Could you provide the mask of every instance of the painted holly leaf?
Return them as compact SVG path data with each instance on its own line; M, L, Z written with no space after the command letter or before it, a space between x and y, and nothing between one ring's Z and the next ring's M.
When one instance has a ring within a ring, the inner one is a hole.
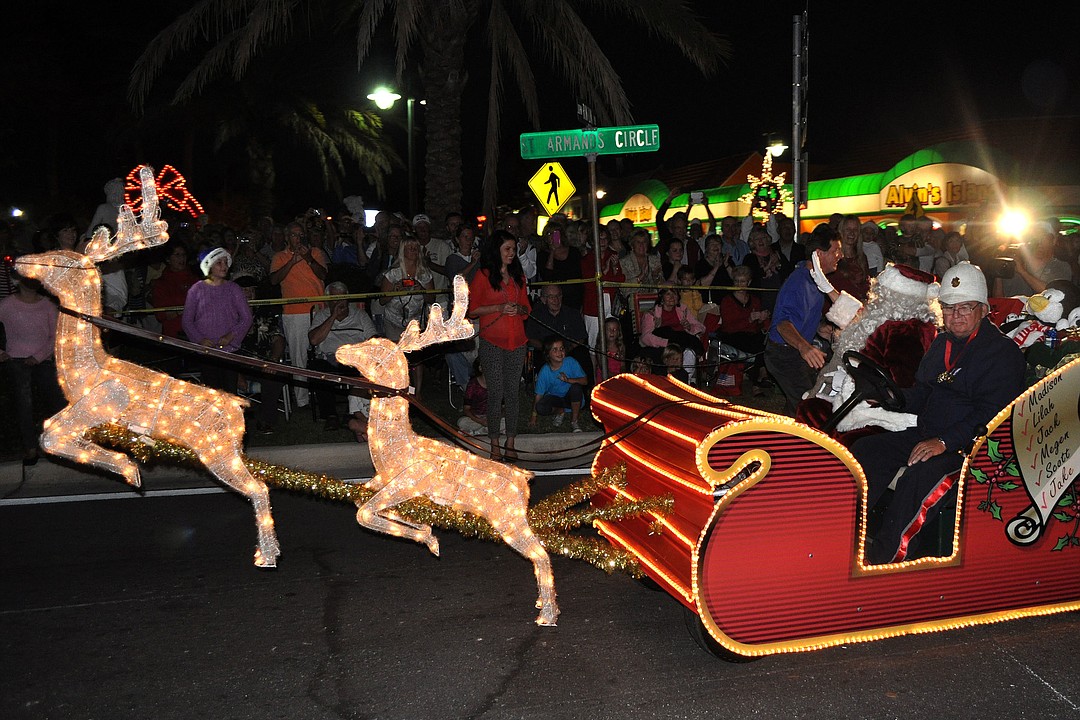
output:
M979 511L987 511L989 506L989 502L984 500L979 503L978 508Z
M997 520L1002 520L1002 515L1001 513L1002 509L1000 505L994 501L989 504L989 510L992 516Z
M999 488L1004 491L1011 491L1021 486L1011 481L1007 481L998 484Z
M1013 457L1005 467L1005 472L1009 475L1015 477L1020 477L1021 474L1015 459Z
M1066 536L1059 537L1052 551L1059 551L1070 544L1070 536L1066 535Z
M1074 545L1080 545L1080 537L1075 536L1071 536L1071 544Z
M986 473L982 470L978 468L974 468L970 471L972 475L978 483L986 483L988 478Z
M1000 447L1000 441L991 439L987 439L987 455L993 462L997 463L1004 459L1004 457L1000 452L999 445Z
M1072 494L1065 494L1062 498L1058 503L1058 507L1067 507L1072 505L1074 501L1074 498Z
M1068 513L1062 512L1055 512L1052 516L1056 519L1062 522L1068 522L1072 520L1073 516Z

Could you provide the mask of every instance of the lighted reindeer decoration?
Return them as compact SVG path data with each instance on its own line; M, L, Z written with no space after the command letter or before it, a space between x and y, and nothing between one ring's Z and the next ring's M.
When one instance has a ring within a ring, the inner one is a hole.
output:
M421 495L435 502L486 518L506 543L533 563L539 591L537 625L555 625L558 614L550 557L527 523L530 473L512 466L500 464L445 443L414 434L409 419L409 403L403 396L373 397L368 425L369 449L377 475L367 484L376 494L358 508L357 521L367 528L424 543L434 555L439 555L439 545L429 526L408 522L392 511L395 506ZM426 330L422 334L416 321L409 324L397 345L386 338L374 338L363 343L343 346L336 353L337 360L356 368L370 380L395 389L405 389L410 383L406 353L439 343L471 337L474 329L465 316L468 303L468 288L461 275L454 279L454 307L449 319L444 319L439 304L432 305Z
M259 539L254 564L273 568L280 551L274 530L267 487L251 475L240 458L246 401L227 393L178 380L159 372L112 357L104 352L98 327L75 314L62 311L58 321L55 350L58 379L69 404L46 422L40 445L48 453L118 473L135 488L141 484L138 466L126 456L95 444L85 437L86 430L107 423L122 425L147 438L167 439L188 447L218 480L248 498L254 506ZM93 317L101 316L101 277L95 265L127 252L159 245L167 241L166 223L160 220L157 194L152 171L144 166L140 173L143 200L140 224L128 206L121 207L116 236L110 237L107 229L98 230L82 255L69 251L54 251L17 258L16 267L19 274L39 280L70 311Z

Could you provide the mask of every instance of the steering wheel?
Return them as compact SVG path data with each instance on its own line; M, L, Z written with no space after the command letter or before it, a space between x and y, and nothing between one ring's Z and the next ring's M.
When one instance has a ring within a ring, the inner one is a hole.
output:
M859 352L851 350L844 353L842 361L845 370L852 378L855 386L851 395L833 414L821 429L825 432L831 432L852 409L865 399L876 399L882 408L891 411L901 411L905 405L905 399L900 389L885 369Z
M854 380L856 393L862 392L863 399L876 399L884 409L891 411L899 411L903 409L905 404L905 399L900 389L893 380L888 371L861 353L852 350L844 353L842 360L845 369Z

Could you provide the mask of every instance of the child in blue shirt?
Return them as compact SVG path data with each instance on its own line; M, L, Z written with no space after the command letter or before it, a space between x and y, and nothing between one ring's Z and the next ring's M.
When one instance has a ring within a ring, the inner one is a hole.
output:
M571 432L582 432L579 423L579 415L583 397L583 389L587 382L586 374L577 361L573 358L568 356L562 338L550 337L543 342L543 350L546 361L537 374L535 385L535 399L529 425L535 428L539 415L554 415L552 422L553 427L560 427L563 421L564 409L568 407L571 411Z

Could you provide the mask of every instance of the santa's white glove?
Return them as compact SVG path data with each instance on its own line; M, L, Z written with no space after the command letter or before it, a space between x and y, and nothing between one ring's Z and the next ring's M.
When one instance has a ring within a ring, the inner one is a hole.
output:
M850 411L848 415L840 421L836 428L837 432L845 432L869 426L876 426L891 431L900 431L917 425L918 416L914 414L888 411L881 407L871 406L864 400ZM853 394L855 387L854 380L844 371L838 394L831 399L834 411L839 407Z
M831 374L831 395L835 396L841 394L845 385L851 386L850 378L847 372L843 368L839 368ZM851 394L850 386L844 399Z
M852 322L863 306L861 302L849 294L845 291L841 291L840 295L833 303L825 317L841 329L845 328Z
M811 253L812 261L812 266L810 270L811 277L820 291L827 294L835 292L835 289L822 270L819 258L818 253L816 250Z

